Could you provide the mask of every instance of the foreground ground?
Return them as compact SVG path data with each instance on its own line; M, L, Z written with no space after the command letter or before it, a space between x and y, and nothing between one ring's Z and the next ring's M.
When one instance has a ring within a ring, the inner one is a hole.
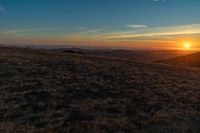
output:
M200 71L196 69L174 67L165 65L141 63L115 59L71 54L50 51L22 49L0 48L0 132L79 132L152 132L200 132Z

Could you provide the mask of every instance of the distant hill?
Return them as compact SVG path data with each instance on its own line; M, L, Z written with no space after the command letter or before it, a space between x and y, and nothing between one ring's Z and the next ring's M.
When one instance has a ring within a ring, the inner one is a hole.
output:
M157 61L160 63L175 65L183 66L194 67L200 67L200 52L198 53L196 53L188 55L178 57L165 60Z
M70 49L60 49L64 52L69 53L76 53L95 56L118 58L132 60L132 61L147 62L152 62L154 61L167 59L179 56L181 56L189 54L188 51L169 50L118 50L102 49L104 50L96 49L84 49L72 48Z

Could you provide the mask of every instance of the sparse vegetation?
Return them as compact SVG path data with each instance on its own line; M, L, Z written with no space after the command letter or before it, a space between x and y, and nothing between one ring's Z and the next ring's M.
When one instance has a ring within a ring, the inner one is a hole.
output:
M171 58L166 60L156 61L159 63L169 64L174 65L188 67L194 67L199 68L200 66L200 53L198 52L199 53L188 54L190 55L181 56L173 58Z
M182 68L152 63L142 63L123 60L82 55L49 50L39 50L8 48L0 48L0 132L10 133L17 132L70 132L75 132L79 133L84 132L150 132L154 133L159 132L168 132L166 133L178 132L182 133L189 132L200 133L200 71L188 68Z

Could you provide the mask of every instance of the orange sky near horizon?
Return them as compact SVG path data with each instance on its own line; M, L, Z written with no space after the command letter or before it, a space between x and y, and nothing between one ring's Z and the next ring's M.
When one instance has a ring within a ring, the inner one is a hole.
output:
M64 34L63 33L53 34L55 32L59 32L60 28L23 29L0 31L0 44L25 45L53 45L58 46L63 45L61 46L83 47L110 48L133 49L143 49L160 50L164 49L175 50L186 50L184 45L184 43L189 42L191 46L187 50L199 50L200 48L199 44L200 40L200 24L195 24L191 25L185 25L173 26L161 27L147 28L149 27L141 28L130 28L125 30L121 30L113 29L115 30L97 29L80 29L80 30Z
M181 50L199 50L200 48L199 41L200 43L200 19L199 15L200 9L200 0L119 0L59 0L38 0L40 1L32 0L24 0L20 1L14 0L0 0L0 44L7 45L21 45L25 46L30 45L48 45L72 47L77 47L108 48L113 49L117 48L124 49L139 49L160 50L164 49ZM189 47L184 44L186 43L190 43Z
M196 38L195 39L189 38L184 39L180 38L176 38L168 40L135 40L137 41L131 40L129 41L125 40L119 41L121 40L112 41L114 40L105 40L85 39L67 39L43 38L30 38L26 37L28 38L20 38L10 39L9 41L5 40L5 43L2 39L1 42L2 44L21 45L25 46L30 45L38 45L64 46L69 47L67 46L79 47L83 47L106 48L112 48L131 49L140 49L159 50L198 50L200 49L198 43L200 40ZM185 47L185 43L190 43L190 48L186 49Z

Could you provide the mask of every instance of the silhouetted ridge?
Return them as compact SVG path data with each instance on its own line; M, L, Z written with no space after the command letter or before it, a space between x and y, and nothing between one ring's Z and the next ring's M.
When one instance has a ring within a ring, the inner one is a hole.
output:
M200 67L200 53L193 53L195 54L185 55L187 56L182 56L178 57L165 60L159 61L158 62L166 64L179 65L183 66L196 67Z

